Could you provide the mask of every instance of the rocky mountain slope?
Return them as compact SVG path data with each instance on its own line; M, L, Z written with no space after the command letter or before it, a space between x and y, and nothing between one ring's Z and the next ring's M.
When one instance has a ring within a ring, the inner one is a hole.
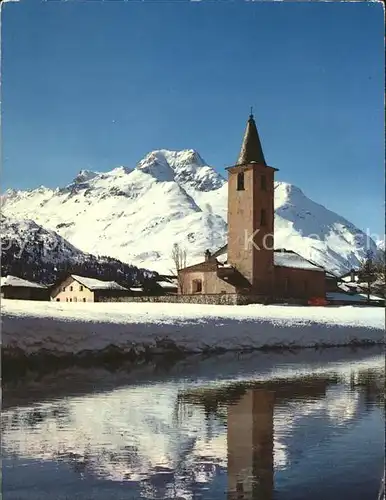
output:
M129 286L137 282L142 282L150 277L151 273L108 257L96 257L80 250L53 231L45 229L31 220L19 220L2 215L0 219L1 245L2 250L1 263L1 275L5 276L9 274L45 284L51 284L62 278L68 273L80 274L107 280L115 280L125 286Z
M174 242L187 249L189 265L200 261L206 248L215 250L226 243L227 181L203 160L197 152L192 150L174 151L160 150L149 153L134 169L119 167L105 173L82 170L69 185L63 188L51 189L43 187L28 191L8 190L2 198L3 214L17 218L31 218L48 230L53 230L84 252L107 255L143 267L165 273L172 269L171 250ZM366 248L376 251L376 244L346 219L307 198L298 187L278 181L275 186L275 247L293 250L333 272L338 274L358 265L365 255Z

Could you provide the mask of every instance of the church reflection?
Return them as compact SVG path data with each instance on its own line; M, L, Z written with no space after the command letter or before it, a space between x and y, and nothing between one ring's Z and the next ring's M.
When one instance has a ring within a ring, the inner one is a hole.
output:
M317 377L294 380L280 380L254 383L249 385L241 384L219 389L193 390L179 397L186 402L199 405L203 407L207 420L213 415L227 423L227 500L272 500L274 496L274 418L275 407L279 405L286 405L292 401L316 401L325 398L327 389L338 382L338 377L329 375Z
M130 387L94 396L65 401L46 402L40 405L6 411L2 421L2 430L5 435L7 449L22 457L65 462L83 479L91 476L120 482L135 490L138 498L168 499L173 498L202 498L210 488L224 496L229 500L272 500L281 493L282 483L293 473L299 477L303 474L303 467L308 467L313 450L321 443L328 444L330 437L342 435L361 415L377 406L384 411L384 378L376 368L371 371L366 368L342 376L334 372L261 380L234 381L187 385L179 387ZM160 405L163 390L170 392Z
M228 500L254 499L271 500L273 496L274 477L273 472L273 439L274 435L273 416L275 393L270 391L262 390L248 390L237 403L228 406L227 423L228 465Z

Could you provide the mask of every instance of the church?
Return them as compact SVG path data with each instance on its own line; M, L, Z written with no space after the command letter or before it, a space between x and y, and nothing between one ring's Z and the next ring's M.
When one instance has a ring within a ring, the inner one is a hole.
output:
M324 269L305 259L295 252L287 249L274 249L274 175L277 170L266 163L254 118L251 113L248 120L239 156L236 164L227 168L228 174L228 224L227 245L214 251L206 250L202 262L179 270L179 293L185 295L201 294L214 295L234 294L243 298L239 303L248 303L259 302L266 303L286 301L293 299L301 303L313 299L324 299L326 292L326 274Z

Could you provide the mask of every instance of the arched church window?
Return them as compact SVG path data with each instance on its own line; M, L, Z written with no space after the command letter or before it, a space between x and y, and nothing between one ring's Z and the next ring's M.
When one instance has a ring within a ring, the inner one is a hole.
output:
M244 190L244 172L239 172L237 175L237 190L240 191L240 190Z

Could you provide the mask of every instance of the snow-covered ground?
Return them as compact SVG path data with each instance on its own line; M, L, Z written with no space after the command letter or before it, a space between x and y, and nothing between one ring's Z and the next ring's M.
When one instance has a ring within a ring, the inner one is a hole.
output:
M370 342L383 342L385 322L384 308L346 306L342 307L312 307L263 305L231 306L150 303L67 303L2 300L2 347L18 347L27 352L36 352L43 348L55 352L77 353L85 349L99 350L113 344L123 349L159 348L158 340L168 339L178 348L191 352L200 352L209 349L221 348L232 350L280 345L287 346L345 345L355 341Z

